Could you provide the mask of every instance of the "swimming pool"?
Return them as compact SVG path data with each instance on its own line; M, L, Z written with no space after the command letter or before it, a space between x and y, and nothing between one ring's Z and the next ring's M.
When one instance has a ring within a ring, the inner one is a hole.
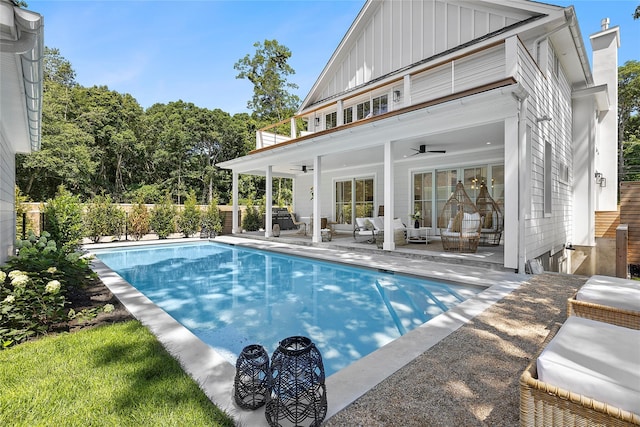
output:
M483 290L481 287L445 284L407 276L270 252L210 242L199 242L94 251L98 258L233 364L244 346L259 342L271 354L283 338L295 335L309 336L321 351L328 376Z

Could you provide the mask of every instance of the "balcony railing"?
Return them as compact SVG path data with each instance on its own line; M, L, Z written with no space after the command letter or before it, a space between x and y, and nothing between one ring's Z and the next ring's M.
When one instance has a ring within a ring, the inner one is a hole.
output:
M489 45L440 62L431 63L422 68L415 67L403 75L399 75L383 86L374 87L376 94L380 94L384 89L388 89L389 99L393 99L394 93L400 88L405 93L401 102L394 102L390 107L396 110L439 99L498 81L507 77L507 45L517 43L519 50L526 49L516 36ZM318 131L325 131L323 127L318 128L315 120L336 110L341 115L339 103L343 103L344 107L352 106L348 101L366 94L366 90L356 94L350 93L348 98L343 98L318 110L278 122L257 131L256 138L256 149L272 146L314 133L305 130L305 122ZM334 129L338 129L343 125L339 123Z

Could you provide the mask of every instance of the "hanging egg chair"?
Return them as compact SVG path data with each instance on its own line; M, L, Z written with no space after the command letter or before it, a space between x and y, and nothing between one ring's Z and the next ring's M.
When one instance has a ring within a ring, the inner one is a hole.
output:
M482 182L479 194L476 200L476 206L482 218L480 234L480 240L479 244L482 246L487 246L491 245L495 246L500 244L504 223L503 215L499 206L494 200L489 193L486 185Z
M480 237L481 219L480 214L478 210L467 194L462 183L458 182L454 191L445 204L439 218L439 227L442 244L444 251L473 253L476 252Z

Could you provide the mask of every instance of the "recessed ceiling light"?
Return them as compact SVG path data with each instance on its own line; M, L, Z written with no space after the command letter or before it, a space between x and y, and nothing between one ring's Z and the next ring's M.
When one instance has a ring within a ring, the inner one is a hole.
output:
M486 145L491 145L491 142L487 141L489 142L486 142Z

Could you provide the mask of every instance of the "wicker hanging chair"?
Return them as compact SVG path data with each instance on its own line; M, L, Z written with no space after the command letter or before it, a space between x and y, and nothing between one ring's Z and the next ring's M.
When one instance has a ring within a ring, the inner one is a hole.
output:
M468 196L462 183L458 182L454 191L445 204L439 218L439 226L442 244L445 251L465 252L470 253L476 252L480 237L481 218L477 208Z
M486 186L483 182L482 182L479 194L476 200L476 206L482 218L479 245L498 245L500 244L504 223L503 215L499 206L490 195Z

